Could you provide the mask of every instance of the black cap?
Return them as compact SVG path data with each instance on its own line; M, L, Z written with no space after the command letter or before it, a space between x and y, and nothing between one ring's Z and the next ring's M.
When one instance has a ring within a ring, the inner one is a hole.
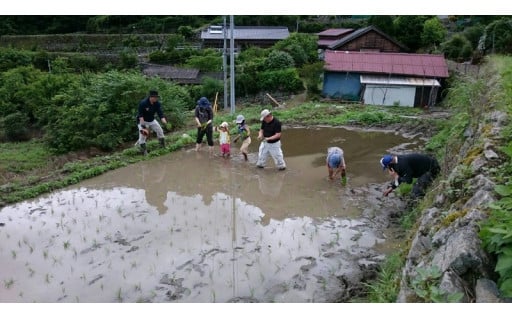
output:
M150 90L149 92L149 96L152 97L159 97L158 92L155 90Z

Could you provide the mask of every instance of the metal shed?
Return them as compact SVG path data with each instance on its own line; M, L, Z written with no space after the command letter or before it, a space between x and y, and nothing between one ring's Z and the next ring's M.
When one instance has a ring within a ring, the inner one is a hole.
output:
M360 80L362 87L363 104L391 106L406 106L410 107L435 104L435 96L437 96L437 89L442 85L435 79L408 77L377 76L375 75L361 75Z

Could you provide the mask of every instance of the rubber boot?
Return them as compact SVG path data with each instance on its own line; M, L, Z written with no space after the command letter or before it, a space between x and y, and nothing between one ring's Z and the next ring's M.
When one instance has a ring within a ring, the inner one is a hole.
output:
M140 150L142 155L146 156L148 154L147 150L146 143L142 143L144 144L140 144Z
M163 138L159 138L158 140L161 148L165 148L165 139Z

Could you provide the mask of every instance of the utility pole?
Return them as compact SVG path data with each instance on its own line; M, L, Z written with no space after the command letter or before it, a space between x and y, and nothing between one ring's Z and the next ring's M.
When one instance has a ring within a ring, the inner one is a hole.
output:
M235 112L235 70L234 49L234 19L233 15L230 15L230 33L231 31L230 37L231 35L230 42L230 95L231 99L230 100L231 109L230 114L234 114Z
M227 33L226 26L227 28L226 21L226 16L224 16L223 19L223 69L224 89L224 109L225 111L228 107L228 95L227 76Z

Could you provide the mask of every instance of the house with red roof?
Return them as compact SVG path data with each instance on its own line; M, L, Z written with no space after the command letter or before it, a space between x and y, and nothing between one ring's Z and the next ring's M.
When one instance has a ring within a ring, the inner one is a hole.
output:
M336 99L362 102L364 104L376 105L417 107L434 106L438 99L438 93L441 86L441 81L449 76L447 64L443 55L376 52L342 51L326 50L324 58L323 96Z

